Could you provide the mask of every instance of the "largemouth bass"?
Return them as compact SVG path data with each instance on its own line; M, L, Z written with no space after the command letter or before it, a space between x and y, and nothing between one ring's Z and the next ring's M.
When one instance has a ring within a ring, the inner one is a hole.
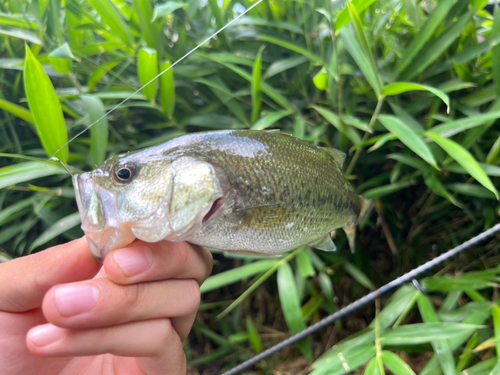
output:
M329 233L340 227L346 228L352 246L355 226L371 209L372 202L358 195L341 173L345 154L337 150L315 146L284 133L270 131L228 130L185 135L154 147L111 157L93 171L75 175L73 179L82 226L94 256L100 261L112 250L128 245L137 238L147 242L156 242L161 240L184 241L217 249L265 255L275 255L307 244L326 251L336 250Z

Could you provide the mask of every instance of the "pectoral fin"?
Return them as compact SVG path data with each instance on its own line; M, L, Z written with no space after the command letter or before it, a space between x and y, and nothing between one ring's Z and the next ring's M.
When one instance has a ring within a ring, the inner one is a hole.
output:
M346 155L345 153L339 150L332 148L321 147L324 150L331 155L340 168L342 168L345 161Z
M251 228L254 229L263 229L272 228L281 225L287 221L292 212L291 208L279 205L263 205L254 207L239 209L235 212L240 216L242 223L239 229Z
M331 252L336 251L336 247L331 238L329 234L327 234L327 235L319 240L309 244L309 246L314 248L328 252Z

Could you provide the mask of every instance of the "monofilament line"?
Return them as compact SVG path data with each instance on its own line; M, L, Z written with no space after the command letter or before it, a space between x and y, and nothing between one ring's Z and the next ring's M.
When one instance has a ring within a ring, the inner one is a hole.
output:
M92 123L86 127L80 132L73 137L57 150L52 156L55 156L59 152L67 145L84 133L93 126L101 120L107 116L133 97L146 87L157 79L166 72L171 69L190 55L221 32L230 26L243 16L262 2L264 0L259 0L247 9L241 14L221 28L214 33L180 58L176 61L169 67L157 75L122 101Z
M264 359L282 350L286 347L295 343L315 332L350 314L369 303L373 302L382 295L420 276L440 264L468 249L489 238L500 231L500 223L443 254L435 258L377 289L329 316L266 350L221 375L235 375Z

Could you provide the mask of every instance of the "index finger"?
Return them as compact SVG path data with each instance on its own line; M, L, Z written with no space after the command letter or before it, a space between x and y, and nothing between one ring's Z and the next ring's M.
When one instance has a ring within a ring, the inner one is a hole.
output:
M206 248L184 242L174 242L162 241L155 243L147 243L138 241L133 243L125 248L112 251L106 258L104 262L104 268L109 279L119 284L129 284L141 282L147 282L168 279L195 279L200 286L206 278L210 275L212 268L213 262L211 253Z
M85 237L77 240L45 250L35 254L13 260L0 264L0 307L0 311L18 312L27 311L40 306L46 292L53 286L57 284L78 281L92 278L98 271L101 266L94 258L91 253Z

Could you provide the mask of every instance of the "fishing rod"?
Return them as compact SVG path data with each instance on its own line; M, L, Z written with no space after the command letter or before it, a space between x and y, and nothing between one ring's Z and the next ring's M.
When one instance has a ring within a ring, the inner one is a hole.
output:
M287 347L296 343L302 339L315 332L354 312L364 306L374 301L382 295L406 283L414 280L417 287L420 285L416 280L418 277L444 262L457 255L500 232L500 222L493 227L472 238L458 246L403 275L361 298L309 327L277 344L228 371L221 375L235 375Z

